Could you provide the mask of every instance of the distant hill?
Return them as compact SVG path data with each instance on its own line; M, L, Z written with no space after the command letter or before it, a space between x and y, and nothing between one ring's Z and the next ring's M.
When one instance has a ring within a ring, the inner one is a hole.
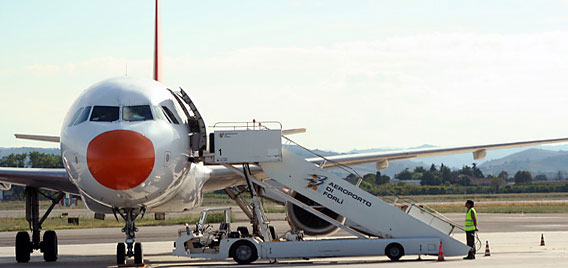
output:
M419 162L426 163L428 167L433 163L437 166L443 164L449 167L456 169L462 168L465 165L472 165L473 162L480 164L489 161L506 157L513 154L527 150L526 146L525 148L516 148L500 150L495 150L487 151L487 155L485 159L480 161L474 161L473 157L471 153L459 154L455 155L432 157L420 158L419 161L411 161L414 162ZM348 153L364 153L371 152L392 151L409 149L428 148L433 148L438 146L429 145L425 144L417 147L407 148L378 148L358 150L353 150ZM530 147L536 149L540 149L552 151L568 151L568 144L563 145L543 145Z
M395 174L399 173L403 170L408 169L412 171L417 167L420 166L428 168L432 165L423 162L419 162L408 160L400 160L398 161L393 161L389 163L389 167L387 169L381 170L381 174L391 176L389 177L394 177ZM364 175L370 173L376 173L376 167L374 163L370 164L360 165L354 167L360 175Z
M512 177L519 170L528 170L535 176L541 174L546 175L549 179L556 178L558 171L564 172L564 176L568 176L568 145L556 145L554 146L535 146L530 149L518 148L492 151L488 151L486 159L482 161L474 161L471 153L436 157L420 158L420 161L412 160L391 161L388 168L380 172L386 175L392 176L407 168L411 170L418 166L429 168L432 163L439 167L441 163L453 169L457 169L461 168L465 165L471 165L475 162L486 175L498 175L502 170L506 170ZM376 172L374 163L352 167L362 175ZM348 154L402 150L399 148L372 148L374 149L353 150L348 152ZM308 152L296 146L291 146L290 150L304 157L309 158L314 156ZM345 154L331 151L316 150L313 150L321 155L326 156ZM415 148L425 148L436 147L431 145L423 145ZM340 175L346 175L346 173L341 171L335 171Z
M507 171L512 176L519 170L526 170L531 172L535 176L540 174L544 174L550 179L554 179L558 177L558 170L562 173L563 177L568 176L568 151L555 151L540 149L528 149L521 152L516 153L500 159L488 161L480 165L479 168L486 174L496 175L503 170Z
M417 166L429 166L432 164L425 164L424 162L420 162L407 160L403 160L397 161L390 162L389 166L386 170L381 170L381 173L392 177L396 174L405 169L413 170ZM323 156L329 156L345 154L368 153L374 152L389 151L399 150L395 149L374 148L376 149L354 150L350 151L347 153L341 153L330 151L325 151L317 149L313 150L316 153ZM376 168L374 163L369 164L359 165L353 167L360 175L364 175L370 173L376 173ZM291 145L286 148L296 154L306 158L311 158L316 156L309 152L295 145ZM341 176L346 176L349 174L338 167L337 169L333 169L334 173L335 173ZM425 146L433 147L429 145L422 145Z
M0 158L12 154L19 154L33 152L37 152L49 154L60 154L60 150L57 148L40 148L28 147L8 148L0 147Z

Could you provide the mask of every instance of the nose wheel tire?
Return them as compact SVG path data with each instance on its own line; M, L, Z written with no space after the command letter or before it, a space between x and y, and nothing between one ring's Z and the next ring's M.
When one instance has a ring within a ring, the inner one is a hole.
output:
M45 232L43 237L43 241L41 243L41 250L43 253L44 260L47 262L53 262L57 260L58 256L58 247L57 236L55 232L50 230Z
M230 253L236 263L240 264L248 264L258 259L258 255L256 247L250 242L245 240L244 241L240 241L236 242L235 243L231 248Z
M134 262L136 265L140 265L143 264L143 257L142 244L138 242L134 244Z
M16 259L18 263L25 263L29 262L30 258L31 248L30 236L29 236L28 232L27 232L22 231L17 233L16 237L15 246L15 251Z
M117 244L117 248L116 255L117 265L124 265L126 260L126 251L125 244L123 243L119 243Z

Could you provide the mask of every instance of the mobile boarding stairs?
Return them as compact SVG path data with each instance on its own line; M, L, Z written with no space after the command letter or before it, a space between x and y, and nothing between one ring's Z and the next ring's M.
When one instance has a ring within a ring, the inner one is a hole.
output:
M404 255L437 255L442 242L445 256L465 256L471 248L452 237L452 233L458 226L443 217L412 204L403 210L361 189L357 186L327 170L323 169L282 147L282 128L269 129L263 124L223 127L216 123L210 148L215 152L205 157L205 163L223 165L245 178L252 198L252 211L254 215L253 230L257 235L242 234L230 231L230 223L222 224L225 229L223 235L218 235L215 243L201 237L198 230L193 231L188 228L180 230L173 252L176 256L219 259L231 257L240 264L249 263L257 259L336 257L345 256L371 256L386 255L393 260L397 260ZM302 234L285 235L278 237L272 232L253 183L276 194L283 199L306 210L354 236L355 238L329 239L304 239ZM259 165L268 178L310 199L324 207L346 218L351 224L347 226L301 202L251 174L249 164ZM356 230L364 230L365 234Z

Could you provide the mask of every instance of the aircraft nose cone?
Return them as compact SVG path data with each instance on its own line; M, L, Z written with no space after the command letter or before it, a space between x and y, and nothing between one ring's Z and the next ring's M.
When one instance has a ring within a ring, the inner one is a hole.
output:
M101 184L108 188L116 190L127 190L137 186L146 180L151 173L153 169L155 158L155 153L153 145L151 141L139 133L128 130L113 130L101 134L94 138L89 144L87 150L87 164L90 172L95 179Z

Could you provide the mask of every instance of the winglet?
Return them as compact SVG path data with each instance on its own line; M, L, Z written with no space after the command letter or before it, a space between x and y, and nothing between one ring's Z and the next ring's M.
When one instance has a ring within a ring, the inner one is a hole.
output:
M58 136L37 135L19 134L14 134L16 138L20 139L24 139L40 141L55 142L59 143L60 141L60 137Z
M160 21L159 10L160 2L161 1L157 0L155 2L155 25L154 48L154 70L153 72L154 80L159 81L163 80L162 79L161 70L161 64L162 61L161 56L161 40Z

